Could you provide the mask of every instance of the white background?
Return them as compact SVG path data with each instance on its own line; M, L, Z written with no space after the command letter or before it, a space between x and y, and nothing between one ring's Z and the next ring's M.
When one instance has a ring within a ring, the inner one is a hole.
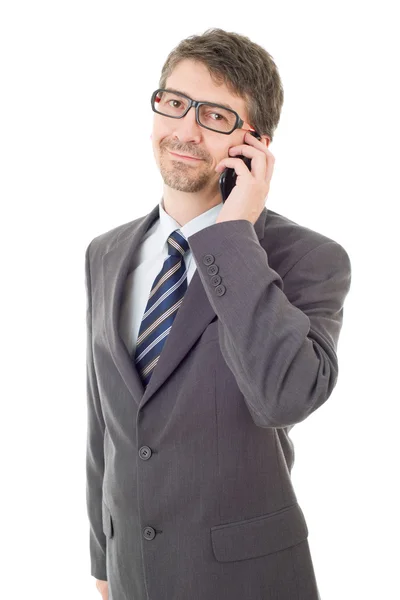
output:
M292 479L309 527L309 541L322 600L394 598L398 592L399 550L398 438L399 392L399 274L398 227L399 51L395 2L218 2L144 3L78 0L25 2L6 0L0 8L0 157L2 306L1 491L2 529L1 596L8 599L34 597L60 600L101 598L90 572L85 493L86 396L84 252L92 237L148 213L161 199L162 181L153 158L150 137L153 114L150 107L150 94L158 85L161 68L170 50L186 37L215 26L246 35L270 52L278 66L286 95L281 120L270 148L276 160L267 207L336 240L345 247L352 261L352 287L345 304L344 321L338 349L340 373L338 383L328 402L291 432L297 453Z

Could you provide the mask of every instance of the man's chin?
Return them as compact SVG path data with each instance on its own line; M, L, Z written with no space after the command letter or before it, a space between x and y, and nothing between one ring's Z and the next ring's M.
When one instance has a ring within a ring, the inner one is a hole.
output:
M182 173L178 175L169 171L160 171L165 184L172 189L183 192L192 193L200 192L208 187L210 183L210 179L208 175L204 173L202 177L197 176L197 177Z
M195 182L191 182L190 184L186 183L171 181L167 179L164 179L164 182L168 187L177 191L189 193L196 193L201 191L205 189L207 185L200 185Z

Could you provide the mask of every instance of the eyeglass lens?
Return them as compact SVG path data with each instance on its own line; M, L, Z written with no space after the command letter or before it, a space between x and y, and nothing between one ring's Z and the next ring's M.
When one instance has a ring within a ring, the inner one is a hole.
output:
M236 114L228 109L224 109L215 105L209 104L203 104L198 107L198 117L201 124L216 131L226 132L232 130L236 122ZM188 106L189 102L187 98L175 92L159 91L155 97L153 107L155 111L166 116L179 117L185 112Z

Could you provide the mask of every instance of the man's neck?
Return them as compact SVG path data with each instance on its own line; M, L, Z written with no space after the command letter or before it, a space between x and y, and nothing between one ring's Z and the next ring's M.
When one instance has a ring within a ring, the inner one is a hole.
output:
M205 195L204 192L200 193L191 193L181 192L164 186L164 191L162 201L162 205L166 213L172 217L181 227L190 221L223 201L219 190L213 195Z

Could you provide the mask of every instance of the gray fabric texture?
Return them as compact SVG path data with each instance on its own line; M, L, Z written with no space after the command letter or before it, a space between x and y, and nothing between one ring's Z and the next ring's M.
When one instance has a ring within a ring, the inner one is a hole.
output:
M340 244L265 207L254 226L247 219L216 223L187 238L197 266L146 391L117 329L123 285L139 242L158 215L158 204L149 214L93 238L86 251L87 331L87 506L90 525L91 574L98 579L108 579L110 600L318 600L319 596L309 545L306 520L290 480L295 451L288 431L318 409L330 397L338 378L337 347L343 320L343 305L350 287L351 269L349 256ZM207 269L216 264L221 281L216 285L215 275Z

